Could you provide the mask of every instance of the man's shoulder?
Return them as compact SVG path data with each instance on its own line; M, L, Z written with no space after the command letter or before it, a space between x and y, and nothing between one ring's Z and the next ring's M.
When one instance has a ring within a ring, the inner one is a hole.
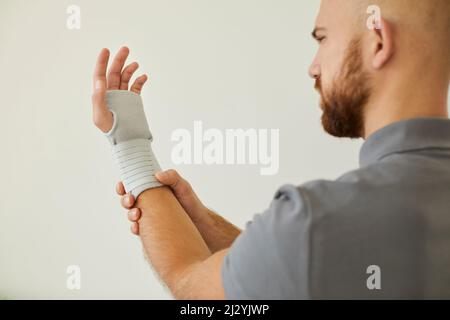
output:
M286 184L279 187L275 193L269 208L259 217L270 223L276 224L291 219L297 222L306 222L310 225L318 222L325 218L329 221L335 218L346 224L356 216L364 216L382 212L388 214L404 206L404 200L406 192L414 192L423 179L417 179L417 175L411 174L411 169L400 162L393 161L384 163L380 162L344 173L335 180L323 179L312 180L301 184ZM405 187L410 186L405 192Z
M384 164L378 163L373 165L346 172L334 180L328 179L322 179L312 180L296 186L296 190L310 213L312 213L316 218L327 214L331 214L335 215L344 212L348 214L352 212L358 212L365 207L370 206L371 202L375 202L400 188L401 190L402 178L401 168L396 166L396 164Z
M369 188L377 188L383 185L392 184L403 180L403 176L408 174L408 172L404 172L405 167L400 164L392 163L376 163L371 165L346 172L334 180L328 179L317 179L306 182L297 186L298 189L305 192L325 192L329 193L338 192L348 192L354 189L363 192Z
M311 180L301 184L285 184L278 188L275 193L271 205L271 209L276 209L273 207L281 206L297 210L291 210L297 212L307 210L309 206L316 206L321 202L327 199L335 204L346 199L351 193L363 193L369 189L374 187L382 183L389 183L382 178L382 174L386 173L386 167L382 167L377 164L372 166L354 170L347 172L334 180L326 179L321 179Z

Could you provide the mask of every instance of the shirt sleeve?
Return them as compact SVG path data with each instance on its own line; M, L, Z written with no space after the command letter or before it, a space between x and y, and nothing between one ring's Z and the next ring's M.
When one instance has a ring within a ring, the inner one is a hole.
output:
M309 233L310 217L301 189L292 185L285 185L278 189L268 209L254 216L252 221L247 222L245 230L237 237L230 249L229 253L225 256L221 271L223 285L227 299L308 299Z

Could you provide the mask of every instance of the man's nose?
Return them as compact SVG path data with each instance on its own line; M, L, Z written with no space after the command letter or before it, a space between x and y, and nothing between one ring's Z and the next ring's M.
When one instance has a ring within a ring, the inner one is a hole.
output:
M320 68L318 64L314 62L313 62L309 68L308 72L310 77L314 79L316 79L320 77Z

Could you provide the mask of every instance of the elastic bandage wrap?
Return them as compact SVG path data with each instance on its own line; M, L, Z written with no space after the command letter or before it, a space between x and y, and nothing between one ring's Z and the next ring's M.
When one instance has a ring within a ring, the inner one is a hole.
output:
M111 90L106 92L106 102L114 118L113 126L109 132L105 134L108 138L112 147L113 157L119 168L121 179L127 193L130 192L136 200L140 193L148 189L163 186L155 177L155 173L162 170L155 156L151 147L151 143L153 140L145 115L141 96L133 92L124 90Z

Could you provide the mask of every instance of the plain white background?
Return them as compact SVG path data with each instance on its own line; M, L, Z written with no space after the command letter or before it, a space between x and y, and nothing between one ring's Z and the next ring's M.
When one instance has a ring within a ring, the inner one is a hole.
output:
M0 5L0 63L1 119L0 132L2 139L0 163L0 298L79 299L84 298L165 299L170 297L144 259L139 239L130 234L125 210L120 207L113 188L118 178L107 141L93 125L91 119L91 76L97 54L102 47L109 47L113 53L124 44L130 47L132 60L140 63L140 71L149 73L149 80L143 92L146 113L155 138L153 146L163 168L175 168L191 182L203 202L242 228L257 213L267 208L277 188L286 183L300 184L313 179L333 179L347 171L358 167L358 153L362 141L339 140L326 135L321 127L317 93L313 89L314 82L306 74L317 47L310 35L320 1L276 0L245 0L57 1L33 1L1 0ZM214 166L200 165L175 166L171 162L170 153L175 143L169 139L176 128L186 128L192 131L194 120L201 120L205 128L280 129L280 170L276 176L260 176L259 166L243 165ZM81 269L81 290L71 291L66 288L67 265L79 265ZM67 8L71 3L81 7L81 30L67 30Z

